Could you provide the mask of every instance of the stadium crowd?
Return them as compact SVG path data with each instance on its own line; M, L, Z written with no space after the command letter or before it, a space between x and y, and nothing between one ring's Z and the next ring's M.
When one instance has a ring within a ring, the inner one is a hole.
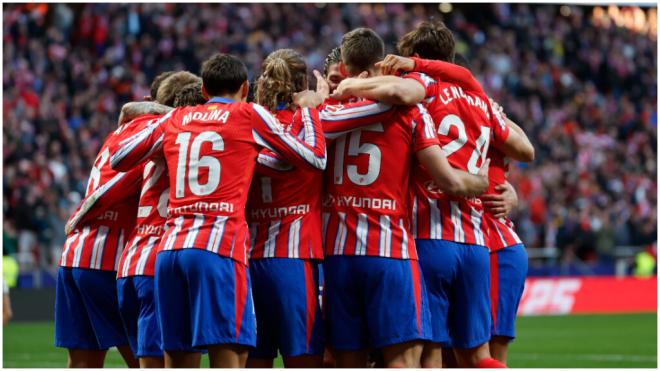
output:
M436 4L351 4L140 4L8 5L4 7L3 144L4 148L3 199L3 240L5 253L16 253L23 269L38 266L55 269L65 239L64 224L82 196L90 169L104 137L115 128L120 105L149 95L149 83L159 71L187 69L198 73L202 59L217 51L235 54L247 63L251 81L266 55L276 48L293 48L303 53L310 67L321 69L326 54L340 42L342 34L357 26L371 27L381 35L391 53L399 36L427 17L442 18L456 34L458 51L467 57L473 71L491 97L504 107L506 114L525 129L536 148L536 160L529 166L512 165L510 179L518 191L521 206L512 217L527 247L557 246L568 261L576 256L585 262L606 259L617 245L646 245L656 241L656 154L657 132L656 40L619 27L594 28L590 7L543 5L455 5L450 13L442 13Z

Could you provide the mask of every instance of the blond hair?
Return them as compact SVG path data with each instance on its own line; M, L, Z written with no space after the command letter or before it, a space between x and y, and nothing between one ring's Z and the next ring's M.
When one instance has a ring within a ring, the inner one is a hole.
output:
M262 73L257 82L256 93L255 95L257 103L266 107L273 112L279 104L283 103L287 109L292 102L294 93L307 89L307 67L303 58L299 53L292 49L280 49L269 54L262 64Z

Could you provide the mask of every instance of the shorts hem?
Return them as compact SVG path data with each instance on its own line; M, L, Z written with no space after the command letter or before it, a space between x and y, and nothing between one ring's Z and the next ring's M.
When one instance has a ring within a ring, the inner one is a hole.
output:
M292 354L283 353L280 349L280 354L284 357L290 357L307 356L311 356L322 355L324 354L324 350L317 351L313 351L295 352Z
M504 337L509 339L509 341L511 341L515 339L515 334L507 333L500 333L494 332L491 334L491 338L494 337Z
M484 339L467 342L458 344L452 341L451 343L451 347L453 348L464 349L471 349L479 346L485 343L489 343L490 337Z
M388 346L399 344L412 341L430 341L432 337L421 335L413 335L411 336L405 336L400 338L394 339L385 340L383 341L370 344L370 348L379 349Z

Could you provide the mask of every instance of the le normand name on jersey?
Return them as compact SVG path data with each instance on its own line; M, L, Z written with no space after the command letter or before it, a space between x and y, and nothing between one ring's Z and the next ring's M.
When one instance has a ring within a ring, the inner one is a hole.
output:
M230 113L229 111L222 109L217 109L218 105L212 105L208 106L208 112L202 112L196 111L187 113L183 118L182 125L186 125L192 121L211 121L215 122L220 121L224 124L226 124L228 120Z
M477 96L472 96L465 93L461 87L457 86L450 86L444 88L438 92L437 96L445 106L457 99L462 99L466 101L470 106L477 107L482 110L488 119L490 119L490 114L487 103L484 100Z

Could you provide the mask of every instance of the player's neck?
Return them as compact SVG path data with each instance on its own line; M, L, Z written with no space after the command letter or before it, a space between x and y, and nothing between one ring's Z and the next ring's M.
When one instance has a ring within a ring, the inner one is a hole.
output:
M238 93L234 94L227 94L210 97L209 101L215 99L219 100L235 102L240 102L242 101L242 97L240 91Z

